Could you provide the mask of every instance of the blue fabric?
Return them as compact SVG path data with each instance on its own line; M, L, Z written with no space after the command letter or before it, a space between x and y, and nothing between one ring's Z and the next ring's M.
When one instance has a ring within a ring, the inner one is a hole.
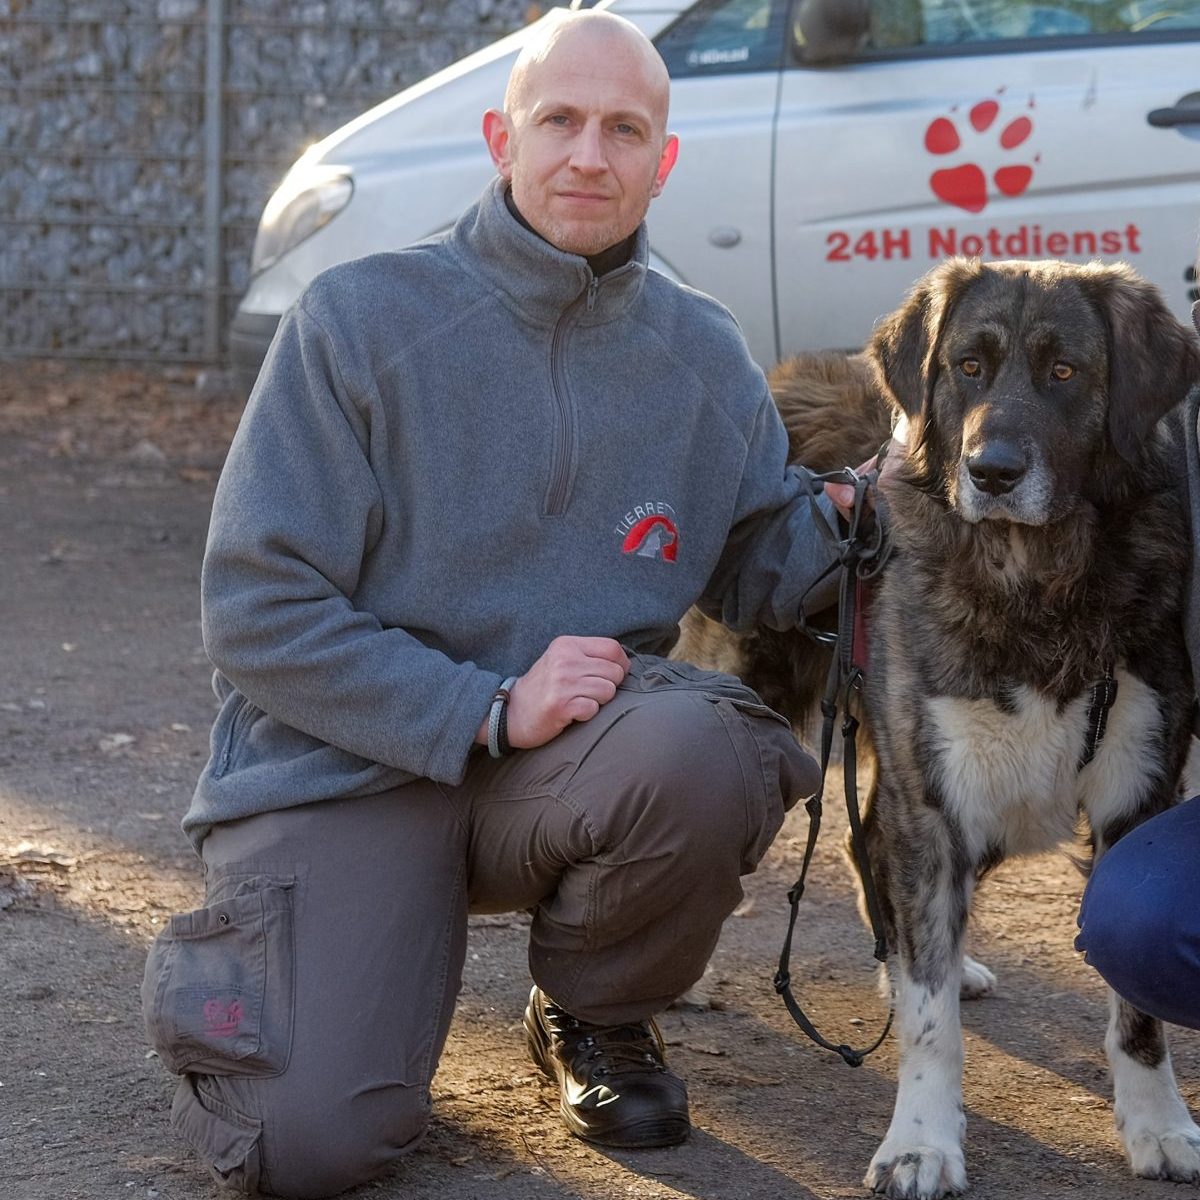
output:
M1098 863L1085 890L1081 906L1076 948L1085 952L1086 959L1116 992L1145 1012L1177 1025L1200 1029L1200 795L1147 821L1120 840Z

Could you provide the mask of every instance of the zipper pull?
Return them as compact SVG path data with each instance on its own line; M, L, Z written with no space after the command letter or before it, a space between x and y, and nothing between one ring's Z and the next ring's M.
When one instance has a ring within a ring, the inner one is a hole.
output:
M593 275L587 290L586 311L589 313L593 310L600 282L598 277Z

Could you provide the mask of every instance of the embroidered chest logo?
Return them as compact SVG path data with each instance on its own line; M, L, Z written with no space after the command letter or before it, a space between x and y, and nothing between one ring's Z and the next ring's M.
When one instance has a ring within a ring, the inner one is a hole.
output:
M642 557L657 558L667 562L677 562L679 542L679 532L676 514L671 506L661 501L636 505L622 517L615 530L617 536L622 539L622 553Z

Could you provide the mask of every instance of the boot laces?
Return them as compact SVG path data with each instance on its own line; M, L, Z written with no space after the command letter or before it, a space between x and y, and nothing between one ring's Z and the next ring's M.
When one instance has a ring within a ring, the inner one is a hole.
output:
M593 1025L582 1022L554 1004L546 1001L545 1010L547 1022L555 1038L570 1057L573 1074L602 1078L637 1073L665 1072L663 1039L656 1023L651 1019L640 1022L617 1025Z

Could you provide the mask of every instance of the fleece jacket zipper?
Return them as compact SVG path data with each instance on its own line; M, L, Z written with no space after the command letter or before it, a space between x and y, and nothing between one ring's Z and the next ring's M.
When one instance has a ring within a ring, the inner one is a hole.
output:
M556 418L551 463L550 481L545 508L545 516L561 516L569 502L578 431L574 404L569 389L564 363L566 342L578 311L584 306L589 313L594 307L600 279L593 276L587 287L566 309L555 326L551 346L551 376Z

